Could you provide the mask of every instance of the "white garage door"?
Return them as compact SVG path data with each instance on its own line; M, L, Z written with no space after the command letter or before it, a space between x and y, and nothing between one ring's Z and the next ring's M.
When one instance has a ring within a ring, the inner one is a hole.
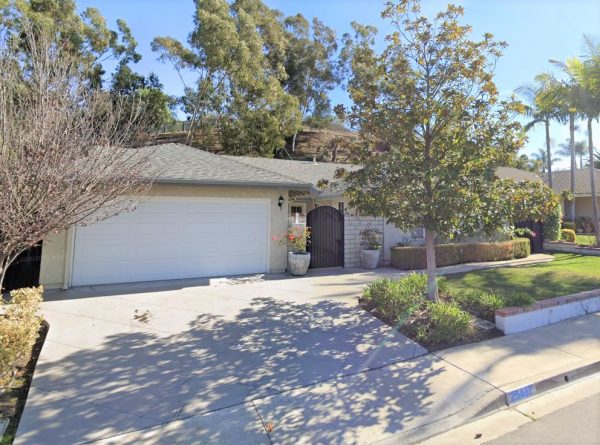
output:
M188 278L265 272L268 267L268 200L154 198L139 204L135 211L121 214L112 218L89 226L76 228L73 263L72 286L83 285Z

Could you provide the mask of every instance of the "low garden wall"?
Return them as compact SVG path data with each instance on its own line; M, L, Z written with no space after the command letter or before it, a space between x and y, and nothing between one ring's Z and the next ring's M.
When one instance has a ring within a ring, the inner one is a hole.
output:
M561 241L545 241L543 246L544 250L578 254L596 256L600 256L600 248L585 246L578 245L574 243L567 242Z
M505 334L511 334L521 332L551 324L564 320L577 317L596 312L600 312L600 290L593 290L539 301L528 307L512 307L495 310L495 326Z
M494 243L487 243L441 244L436 246L436 263L438 267L443 267L452 265L465 263L497 261L508 260L516 258L524 258L530 255L530 241L526 238L518 238L520 239ZM391 249L392 265L397 268L403 270L420 270L426 268L426 256L424 247L411 247L394 247Z

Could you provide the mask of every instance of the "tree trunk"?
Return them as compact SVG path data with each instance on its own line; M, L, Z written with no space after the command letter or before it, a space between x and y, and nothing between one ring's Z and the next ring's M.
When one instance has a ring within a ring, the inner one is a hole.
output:
M569 121L570 143L571 161L570 184L570 190L572 195L570 216L573 223L575 220L575 214L576 210L575 203L575 182L576 164L575 141L575 114L571 112L569 115Z
M3 285L6 272L6 271L8 267L7 262L8 256L4 256L0 257L0 300L2 299Z
M296 140L298 132L297 130L296 130L293 135L292 140L292 144L291 149L292 153L295 152Z
M435 232L425 228L426 257L427 263L428 284L427 293L430 300L435 302L439 301L436 273L435 237Z
M551 149L550 128L550 124L549 120L546 120L545 124L546 146L547 155L548 173L548 184L551 189L553 184L552 177L552 156Z
M593 218L595 231L596 241L596 245L600 247L600 221L596 188L595 172L594 159L594 152L592 130L592 118L588 117L587 123L588 139L588 148L590 159L590 177L591 189L593 212Z

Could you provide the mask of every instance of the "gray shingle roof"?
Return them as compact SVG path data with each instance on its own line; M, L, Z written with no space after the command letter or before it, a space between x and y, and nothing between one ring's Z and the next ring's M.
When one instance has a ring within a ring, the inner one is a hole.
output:
M278 159L256 157L240 156L232 156L226 155L225 157L255 167L268 170L272 172L281 174L303 183L310 183L316 188L321 180L325 180L331 183L335 178L335 174L338 169L343 168L349 170L353 170L360 167L351 164L333 163L324 163L318 162ZM341 191L330 188L326 188L320 194L335 193Z
M238 161L234 158L227 156L222 156L213 154L181 144L170 143L166 144L136 149L152 151L151 159L152 167L159 173L155 181L166 183L189 183L222 185L237 185L276 186L306 188L311 188L311 182L303 182L268 169L261 168Z
M535 173L527 171L512 167L498 167L496 170L496 175L501 179L512 179L515 181L528 181L541 182L542 178Z
M575 170L575 196L591 196L591 189L590 172L588 168ZM563 170L559 171L553 171L552 175L553 181L553 190L558 193L559 193L565 190L569 191L571 190L570 183L570 170ZM596 189L599 195L600 193L600 169L595 169L596 183ZM548 175L544 174L544 179L548 184Z

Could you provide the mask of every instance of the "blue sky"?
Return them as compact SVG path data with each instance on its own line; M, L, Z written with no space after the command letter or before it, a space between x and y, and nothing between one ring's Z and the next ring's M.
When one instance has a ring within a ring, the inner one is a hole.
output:
M473 25L474 37L490 31L497 39L506 41L509 45L497 65L495 78L501 94L508 95L518 87L532 80L537 73L552 70L549 59L563 60L581 54L583 34L600 35L600 0L464 0L454 2L465 7L464 22ZM150 49L150 43L156 35L167 35L185 41L193 25L194 4L192 0L77 0L80 9L90 6L99 8L113 27L117 18L123 18L129 25L139 44L138 50L144 57L134 68L141 73L156 72L169 94L179 95L183 87L182 82L171 67L156 61L156 56ZM380 18L383 0L264 0L270 7L278 9L289 15L300 12L308 17L316 16L336 30L340 36L349 30L352 21L375 25L380 31L379 46L389 28ZM544 146L543 128L531 132L524 152L530 153ZM428 16L445 7L448 1L422 0L423 12ZM568 127L555 124L551 130L553 139L559 144L568 139ZM345 103L349 100L342 90L334 92L332 99L333 103ZM600 125L595 123L595 145L600 147ZM577 139L586 139L582 130L577 135ZM560 167L568 167L568 161L561 161Z

